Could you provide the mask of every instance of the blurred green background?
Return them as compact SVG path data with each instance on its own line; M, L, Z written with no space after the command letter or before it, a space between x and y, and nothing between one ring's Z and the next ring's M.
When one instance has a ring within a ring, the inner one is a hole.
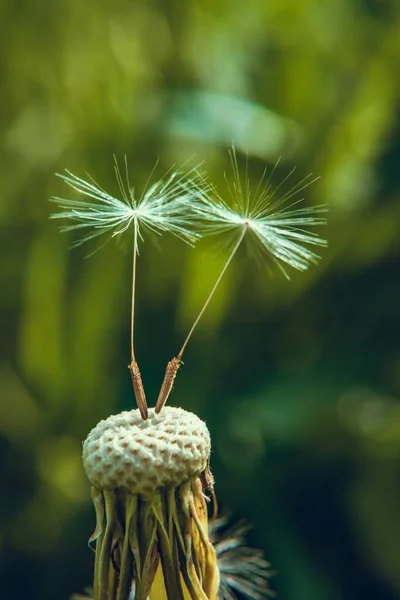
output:
M208 422L213 442L212 464L220 506L254 524L248 542L263 549L277 572L272 584L281 600L388 600L400 597L400 313L399 71L400 7L396 0L136 1L70 0L2 1L0 8L1 129L0 172L1 280L0 446L2 455L0 510L0 597L6 599L61 600L91 584L93 556L86 544L94 526L94 513L80 459L82 439L100 419L134 405L128 369L131 255L111 243L90 258L84 257L97 246L68 249L76 237L58 233L56 221L49 221L51 195L74 196L53 173L67 168L81 176L88 172L109 192L117 193L111 155L128 156L131 180L139 191L159 158L158 175L193 156L205 165L214 183L223 185L223 172L229 167L227 149L234 141L241 163L248 152L250 177L256 186L263 169L283 157L276 177L283 177L297 164L293 183L311 171L322 178L305 193L310 204L329 203L329 225L320 233L330 241L320 265L303 274L292 272L292 282L249 261L244 251L232 266L188 348L170 403L192 410ZM168 359L175 355L223 261L207 240L194 250L166 236L158 248L147 239L140 255L138 281L137 353L150 404L154 403Z

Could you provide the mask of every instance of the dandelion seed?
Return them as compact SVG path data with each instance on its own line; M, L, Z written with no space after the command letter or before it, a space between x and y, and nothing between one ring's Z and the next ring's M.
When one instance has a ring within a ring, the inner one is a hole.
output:
M296 208L298 204L304 200L298 195L316 180L310 175L296 184L286 193L279 197L279 190L293 173L293 171L273 190L271 182L271 174L265 181L265 173L253 193L247 173L243 185L239 170L235 149L230 152L233 173L232 181L226 176L227 191L232 205L228 204L217 191L206 184L197 186L194 190L196 198L192 205L192 209L195 213L203 233L219 234L228 233L233 236L230 253L216 281L189 332L177 356L168 363L163 384L160 391L155 410L159 412L165 404L171 391L176 374L182 362L182 356L193 333L216 291L225 273L243 242L255 243L253 247L267 257L273 260L289 280L284 263L302 272L319 259L318 255L307 246L327 246L326 241L308 229L326 224L326 219L320 215L326 212L326 206Z
M89 230L75 242L73 246L79 246L103 234L108 234L112 237L120 236L133 227L133 260L131 316L131 361L129 366L135 398L143 419L148 417L147 402L139 368L135 355L134 344L134 332L135 296L137 257L139 250L139 242L143 237L144 230L158 234L169 232L186 242L192 245L201 235L191 229L192 219L185 206L186 202L193 197L194 191L199 189L195 179L191 179L189 175L196 175L196 169L192 169L187 176L178 171L170 170L163 179L149 186L150 177L141 197L137 200L130 185L127 164L125 158L126 184L115 159L115 172L122 200L110 195L93 180L87 181L68 171L64 174L56 174L71 187L86 198L85 200L74 200L52 196L51 201L57 203L63 211L50 216L54 219L69 219L75 223L62 227L62 231Z

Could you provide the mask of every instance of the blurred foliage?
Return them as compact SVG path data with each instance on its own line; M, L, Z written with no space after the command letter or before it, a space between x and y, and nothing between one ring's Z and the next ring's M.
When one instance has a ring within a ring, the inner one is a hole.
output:
M240 154L248 153L250 177L257 183L265 165L271 167L282 157L277 176L282 178L297 164L296 181L310 171L322 176L306 193L309 203L330 205L330 221L325 233L330 243L319 266L288 281L249 262L244 253L233 265L189 347L170 402L193 411L208 421L214 445L212 461L220 504L255 525L249 541L263 549L278 573L272 585L284 600L375 599L400 598L400 329L399 59L400 5L394 0L256 0L244 3L221 0L109 2L68 0L15 2L4 0L0 6L1 123L0 200L1 288L0 442L3 475L0 502L0 597L62 600L90 585L93 557L85 544L95 525L89 490L80 462L81 441L101 418L133 405L127 364L129 357L130 254L110 244L86 261L87 248L69 251L72 238L58 233L47 197L68 193L53 173L66 167L79 175L89 172L105 189L116 192L111 155L128 156L131 179L140 190L158 158L157 174L192 157L205 163L212 179L222 185L228 147L233 140ZM204 242L195 251L165 237L161 250L148 241L139 261L137 351L150 404L156 397L166 362L176 353L223 259Z

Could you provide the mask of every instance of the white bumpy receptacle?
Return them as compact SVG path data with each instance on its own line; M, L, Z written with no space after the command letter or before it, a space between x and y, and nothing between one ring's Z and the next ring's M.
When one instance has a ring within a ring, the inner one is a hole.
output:
M89 433L83 445L83 464L90 483L98 490L125 489L131 493L146 496L153 494L158 488L170 485L176 487L191 477L199 474L207 468L210 452L210 436L205 423L192 413L176 407L165 407L158 415L150 408L148 420L143 420L138 410L126 411L103 420Z

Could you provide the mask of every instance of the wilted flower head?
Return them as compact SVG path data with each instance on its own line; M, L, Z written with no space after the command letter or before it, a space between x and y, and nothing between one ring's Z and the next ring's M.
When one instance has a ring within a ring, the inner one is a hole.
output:
M127 411L100 422L89 434L83 445L83 464L91 485L97 520L96 529L90 540L96 541L96 552L94 582L94 596L96 600L187 600L218 600L219 576L215 551L209 539L204 487L213 485L209 471L210 437L206 425L195 415L179 408L167 407L159 416L151 409L147 420L143 420L138 410Z

